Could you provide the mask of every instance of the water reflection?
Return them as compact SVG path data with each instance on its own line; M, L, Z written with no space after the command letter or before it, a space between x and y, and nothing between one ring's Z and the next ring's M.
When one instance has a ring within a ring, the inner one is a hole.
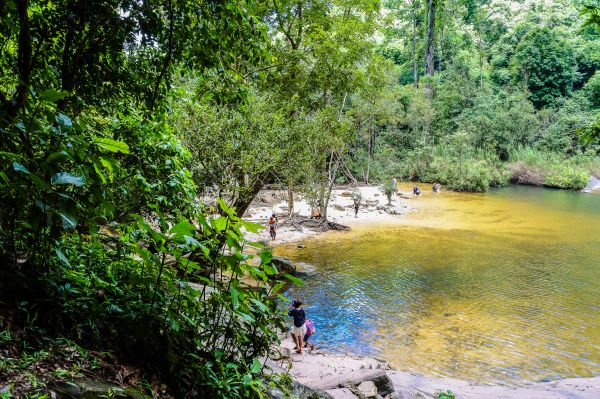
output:
M315 320L318 330L317 340L330 350L380 356L402 370L481 381L510 383L600 374L600 267L600 196L525 187L512 187L485 194L442 193L426 195L410 203L421 210L402 218L402 225L359 227L348 233L333 233L306 243L305 250L291 246L278 248L277 252L310 265L311 270L304 286L290 291L288 295L302 297L308 305L309 316Z

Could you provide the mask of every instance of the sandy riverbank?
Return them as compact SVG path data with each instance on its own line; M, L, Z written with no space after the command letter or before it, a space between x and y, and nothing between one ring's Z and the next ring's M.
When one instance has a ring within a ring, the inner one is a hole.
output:
M354 216L353 199L351 195L353 189L345 188L338 188L333 190L328 209L328 220L351 228L363 224L389 223L399 219L404 214L414 210L410 205L411 197L408 193L397 193L392 198L391 207L387 205L387 199L380 187L376 186L364 186L354 189L360 191L361 197L361 203L357 217ZM271 214L276 213L280 223L277 232L277 238L273 245L298 241L305 238L321 234L322 230L309 227L302 227L302 231L289 223L287 197L287 193L282 190L262 190L246 212L243 218L265 226ZM294 201L294 214L303 217L311 217L311 207L304 198L297 196ZM250 240L269 240L269 232L265 229L256 234L246 234Z

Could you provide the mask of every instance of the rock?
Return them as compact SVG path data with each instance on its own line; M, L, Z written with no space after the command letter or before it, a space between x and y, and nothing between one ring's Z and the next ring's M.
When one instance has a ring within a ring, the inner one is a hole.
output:
M342 211L346 211L346 207L343 206L339 204L335 204L334 207L335 210Z
M340 375L336 375L326 378L321 379L313 384L315 388L326 390L334 389L339 387L343 387L349 385L358 385L365 381L372 381L377 388L377 394L384 396L394 392L394 387L389 377L384 370L377 369L373 370L367 369L359 369L359 370Z
M113 398L142 399L149 399L149 397L131 388L124 389L120 386L103 382L85 381L53 381L48 384L49 389L58 393L60 397L64 397L78 399L92 399L109 397Z
M380 370L381 374L370 380L377 386L378 394L382 396L385 396L394 392L395 390L392 382L388 375L384 371Z
M582 191L585 192L591 192L600 189L600 180L594 176L590 176L588 182L586 186Z
M303 244L299 243L298 245L297 243L297 248L302 249L306 248L307 247Z
M339 388L337 389L327 390L326 392L331 395L334 399L358 399L358 398L350 389L346 388Z
M293 382L292 387L292 394L297 396L300 399L334 399L332 395L325 391L324 390L312 388L297 382Z
M345 191L339 194L339 195L343 197L353 197L353 194L352 193L348 191Z
M367 398L373 398L377 396L378 395L378 391L376 385L371 381L364 381L358 385L358 390Z
M278 272L277 277L281 277L285 274L296 275L296 268L294 264L288 258L277 256L273 256L271 263L277 268Z
M386 396L385 399L420 399L424 397L421 395L416 394L407 390L400 390L396 392L394 392Z

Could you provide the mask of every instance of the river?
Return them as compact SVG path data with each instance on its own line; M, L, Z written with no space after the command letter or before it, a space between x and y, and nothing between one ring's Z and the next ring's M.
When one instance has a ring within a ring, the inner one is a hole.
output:
M418 210L384 225L360 224L348 232L332 232L304 242L305 248L290 244L277 247L276 254L292 258L308 274L302 287L291 288L285 296L303 299L307 313L317 326L316 342L328 350L381 357L400 370L435 376L445 376L486 383L516 384L572 377L600 375L600 195L518 186L495 189L483 194L443 192L435 195L426 185L421 197L405 201Z

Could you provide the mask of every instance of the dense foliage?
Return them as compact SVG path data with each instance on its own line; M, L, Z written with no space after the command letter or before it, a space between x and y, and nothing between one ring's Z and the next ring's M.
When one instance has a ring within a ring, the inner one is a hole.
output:
M142 0L6 0L0 4L0 327L35 348L48 337L66 336L84 345L112 351L164 379L178 396L243 397L261 396L266 378L259 361L269 354L282 320L274 299L281 285L266 284L275 273L267 250L245 241L242 233L258 228L239 219L261 188L268 184L287 189L290 217L294 214L294 193L301 192L326 220L332 188L338 183L385 182L384 192L391 194L392 177L439 182L454 190L481 191L510 181L562 188L583 188L590 174L599 176L600 44L597 2L573 0L548 1L474 0L277 0L268 2L240 0Z
M241 231L254 231L258 227L240 220L223 201L214 210L197 203L197 186L186 166L189 154L164 112L176 70L218 74L223 65L236 64L240 71L265 57L265 27L252 16L246 2L132 1L18 1L1 2L0 9L0 121L0 327L20 339L19 347L41 348L49 337L66 336L76 339L79 344L110 351L150 373L159 375L177 396L258 397L264 389L261 358L269 354L282 321L273 298L280 286L265 283L274 272L269 253L257 247L251 253ZM231 98L240 97L240 85L232 80ZM17 357L15 346L9 346L1 355ZM263 284L241 284L242 278Z

